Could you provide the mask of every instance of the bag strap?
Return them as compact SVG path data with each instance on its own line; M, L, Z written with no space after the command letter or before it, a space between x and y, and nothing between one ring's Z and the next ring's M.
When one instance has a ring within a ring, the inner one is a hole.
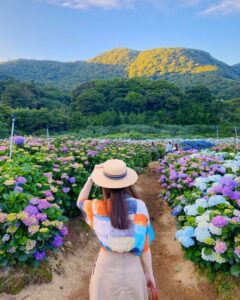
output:
M149 300L159 300L158 295L158 293L156 287L154 287L153 283L150 281L149 281L147 286L151 291L152 297L153 298Z

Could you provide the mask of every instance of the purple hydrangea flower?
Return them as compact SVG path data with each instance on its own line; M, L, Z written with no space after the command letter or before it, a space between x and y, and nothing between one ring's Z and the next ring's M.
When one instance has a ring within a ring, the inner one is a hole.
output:
M105 148L105 146L103 145L99 145L95 148L98 150L101 150Z
M39 222L38 221L36 217L34 216L29 216L29 217L22 221L25 225L29 227L30 226L34 225L38 225Z
M15 247L11 247L7 252L12 254L16 252L16 248Z
M63 239L60 235L56 235L55 237L54 235L53 243L53 247L56 248L61 247L63 243Z
M225 227L228 223L228 221L225 217L221 216L215 216L212 220L213 225L220 228Z
M9 240L10 239L10 235L8 234L4 234L3 238L2 236L2 241L3 243Z
M38 198L33 198L30 200L30 204L33 205L37 205L39 200Z
M73 184L74 183L76 182L76 178L74 177L70 177L69 180L69 182Z
M70 190L70 188L68 187L63 187L62 190L63 193L67 194Z
M36 216L37 219L43 222L43 221L47 220L47 214L43 213L37 213Z
M240 258L240 246L239 246L234 249L234 253Z
M38 207L40 210L47 209L51 207L51 205L48 201L44 199L40 199L38 202Z
M28 213L29 216L31 216L35 215L39 212L37 207L32 205L29 205L25 207L24 211Z
M15 136L14 139L14 143L17 145L23 145L25 141L24 137L20 136Z
M28 180L24 177L22 176L20 176L16 178L15 181L17 185L24 185L27 181Z
M67 153L69 149L67 149L69 148L65 146L64 148L63 146L62 150L61 148L62 152Z
M240 199L240 191L235 191L233 194L232 198L233 200L237 200Z
M43 260L45 258L46 254L46 252L44 251L40 252L42 251L36 251L34 255L36 260L39 261Z
M64 236L68 235L68 229L66 225L64 225L60 231L62 236Z
M221 184L225 186L228 186L228 188L232 189L237 187L238 185L238 183L232 179L233 178L229 176L225 176L221 178L220 183Z
M44 190L44 195L47 197L52 197L53 195L51 191L47 190L45 192Z
M87 155L93 157L98 155L98 151L95 151L91 150L87 152Z
M14 189L14 191L21 193L23 192L23 188L19 186L15 186Z

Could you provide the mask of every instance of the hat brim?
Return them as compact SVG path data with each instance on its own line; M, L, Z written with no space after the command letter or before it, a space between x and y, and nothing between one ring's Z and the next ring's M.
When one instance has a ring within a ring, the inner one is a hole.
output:
M134 184L135 184L138 179L138 175L133 169L129 168L127 168L127 174L124 178L118 179L111 179L106 176L103 172L103 168L98 168L94 170L91 177L92 177L93 182L97 185L101 187L115 189L128 187Z

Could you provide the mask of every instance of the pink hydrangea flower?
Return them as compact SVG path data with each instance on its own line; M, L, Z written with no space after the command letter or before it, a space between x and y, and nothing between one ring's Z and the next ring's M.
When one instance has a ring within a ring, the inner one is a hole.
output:
M225 242L219 241L217 241L214 248L217 253L223 253L227 250L227 246Z

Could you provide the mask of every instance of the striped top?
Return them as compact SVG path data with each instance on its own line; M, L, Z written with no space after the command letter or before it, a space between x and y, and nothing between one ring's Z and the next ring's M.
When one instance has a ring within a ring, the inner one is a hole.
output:
M131 252L138 256L147 251L154 238L154 234L152 226L149 219L148 211L144 202L129 196L126 199L128 210L128 214L130 222L129 228L126 230L117 229L112 226L108 211L108 208L110 204L110 200L84 200L79 203L79 207L83 213L85 220L95 232L100 242L101 247L107 251L112 251L121 253L126 252Z

